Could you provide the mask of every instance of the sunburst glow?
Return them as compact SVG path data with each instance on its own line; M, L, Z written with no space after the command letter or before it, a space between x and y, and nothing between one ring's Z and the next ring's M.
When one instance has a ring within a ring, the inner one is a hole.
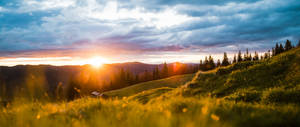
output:
M104 64L108 62L108 60L98 56L94 57L93 57L89 59L88 60L88 64L92 65L93 67L98 68L102 66Z

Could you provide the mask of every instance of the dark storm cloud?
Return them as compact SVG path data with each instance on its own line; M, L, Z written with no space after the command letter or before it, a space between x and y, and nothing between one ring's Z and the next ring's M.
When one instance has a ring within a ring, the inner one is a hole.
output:
M143 1L138 0L116 1L88 0L69 0L15 1L1 0L0 5L0 50L4 51L17 52L32 50L38 51L58 49L71 51L82 50L94 47L116 48L130 51L135 50L138 52L183 51L192 51L213 52L234 51L247 48L255 48L262 51L271 48L277 42L282 42L288 38L295 42L300 39L300 0L230 0L226 1L222 0L171 0Z

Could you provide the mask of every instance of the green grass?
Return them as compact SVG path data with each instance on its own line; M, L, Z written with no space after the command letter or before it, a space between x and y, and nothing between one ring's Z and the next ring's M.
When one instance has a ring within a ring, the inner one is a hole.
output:
M180 96L167 99L157 98L151 101L151 103L144 104L128 99L106 100L91 98L83 98L72 102L50 103L41 103L37 102L31 103L21 102L10 105L8 108L2 108L0 111L0 125L4 127L15 126L39 126L48 127L55 126L60 127L75 126L123 126L138 127L142 126L149 127L155 126L168 127L174 127L189 126L193 127L202 126L226 126L230 127L235 126L296 126L300 124L299 106L290 105L283 105L279 106L273 105L251 104L243 102L237 102L221 99L202 97L194 97L188 98Z
M185 96L206 95L221 98L235 99L237 101L255 102L262 101L270 100L270 102L274 102L297 103L297 100L299 100L300 74L300 48L297 48L269 59L257 62L249 61L251 62L243 62L226 67L213 70L209 72L198 72L194 79L183 88L180 92ZM273 101L277 99L277 98L285 98L284 101L281 99L281 101ZM278 88L280 87L281 91L274 91L274 89ZM265 93L269 93L270 97L266 97ZM275 99L270 99L271 96Z
M189 81L191 81L195 74L188 74L184 75L180 75L174 76L167 78L158 80L150 81L133 85L131 86L116 90L105 92L104 94L109 96L112 97L119 97L130 96L144 91L147 90L163 87L166 87L175 88L184 84Z
M139 84L122 89L105 93L107 95L120 98L111 98L106 100L99 98L83 98L68 102L48 102L17 100L5 107L0 107L0 126L6 127L11 126L41 126L45 127L56 126L70 126L74 127L97 126L107 126L154 127L197 127L201 126L222 127L251 127L256 126L261 127L270 126L274 127L291 126L300 126L300 48L297 48L264 61L256 62L244 62L217 69L207 72L198 72L193 79L193 74L173 77Z

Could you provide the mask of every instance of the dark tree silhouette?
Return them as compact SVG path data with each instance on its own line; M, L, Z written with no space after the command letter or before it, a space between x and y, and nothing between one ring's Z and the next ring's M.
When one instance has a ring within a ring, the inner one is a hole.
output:
M284 50L287 51L293 48L293 45L292 47L291 41L287 40L286 41L285 45Z
M248 58L248 61L252 61L252 57L251 52Z
M300 41L299 39L297 46L298 47L300 47Z
M209 68L208 69L210 70L215 68L216 66L214 62L213 58L210 54L209 57Z
M280 49L278 43L276 43L275 50L275 55L278 55L280 53Z
M233 61L232 63L237 63L236 54L234 54Z
M168 77L168 66L166 62L165 62L162 69L162 76L163 78Z
M257 52L255 51L253 59L253 61L255 61L259 60L259 56Z
M205 56L205 59L203 65L204 65L203 70L206 70L204 71L209 70L209 62L207 56Z
M228 53L224 52L223 61L222 62L222 66L228 66L230 64L228 59L227 54Z
M221 65L220 59L218 59L217 62L217 67L220 67Z
M244 61L243 60L243 59L241 55L241 51L239 49L238 56L238 60L237 58L238 62Z
M285 52L284 51L284 49L282 44L280 44L279 49L279 53Z
M199 70L204 70L204 65L202 60L200 60L199 66Z

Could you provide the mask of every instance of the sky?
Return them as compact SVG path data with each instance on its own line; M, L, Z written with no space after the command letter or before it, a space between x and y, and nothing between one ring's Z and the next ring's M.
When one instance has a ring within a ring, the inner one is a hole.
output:
M222 53L226 51L230 54L236 53L239 50L245 51L246 47L252 52L256 51L261 52L266 51L274 46L276 42L283 43L287 39L291 40L295 45L300 39L300 0L119 0L121 1L113 0L0 0L0 65L6 65L10 66L20 64L51 64L55 65L78 64L84 64L90 59L97 57L108 63L137 61L149 63L176 62L197 62L202 59L207 55L212 55L221 59Z

